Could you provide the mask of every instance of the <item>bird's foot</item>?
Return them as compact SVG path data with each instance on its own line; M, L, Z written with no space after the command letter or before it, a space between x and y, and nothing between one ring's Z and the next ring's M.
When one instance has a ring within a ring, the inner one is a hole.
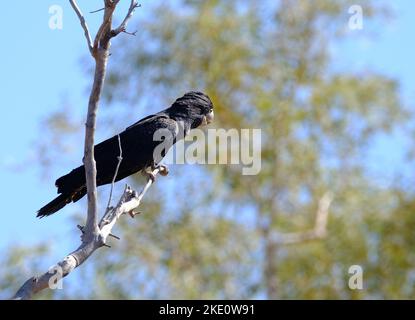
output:
M129 214L131 218L135 218L136 214L137 215L142 213L139 211L130 210L128 213Z
M156 174L158 173L163 176L167 176L169 172L168 166L163 164L158 164L160 165L153 165L148 167L142 171L143 175L153 182L154 183L156 179ZM158 170L158 172L154 173L155 170Z
M148 179L152 181L152 183L154 183L156 179L156 175L152 172L149 172L146 174L147 178Z
M159 174L163 176L167 176L169 172L169 169L167 165L161 164L156 167L157 168L159 169Z
M107 219L104 218L101 223L102 223L102 226L104 226L110 223L111 221Z
M154 173L153 172L154 168L151 166L152 167L148 167L142 170L142 175L148 179L146 180L151 180L153 184L155 181L156 177Z

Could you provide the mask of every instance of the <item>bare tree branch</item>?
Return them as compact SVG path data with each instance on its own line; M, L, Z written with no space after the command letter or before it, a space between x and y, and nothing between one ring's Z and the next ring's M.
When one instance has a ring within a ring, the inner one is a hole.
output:
M319 201L318 209L316 215L315 225L313 229L307 231L290 233L280 234L273 234L272 239L273 243L280 245L294 244L314 240L321 239L325 237L327 232L326 228L327 226L328 215L333 196L329 193L325 193Z
M111 186L110 193L107 206L107 210L109 209L111 204L113 191L114 186L116 178L118 174L119 168L123 159L122 156L122 148L120 134L117 135L118 141L119 151L119 155L117 158L118 162L115 171L112 181Z
M96 57L96 63L94 80L91 94L89 99L85 135L85 141L84 156L83 160L85 169L87 190L88 206L86 228L87 235L93 236L97 236L98 233L97 208L96 163L94 157L95 134L97 110L103 86L105 76L108 57L108 51L102 51L100 55Z
M87 194L88 202L87 220L85 228L85 241L89 241L91 237L97 237L99 234L98 226L96 176L96 165L94 157L94 142L96 123L96 116L106 73L106 69L108 61L110 44L110 39L116 35L111 30L112 18L115 9L120 0L105 0L105 7L103 21L96 35L93 46L93 56L95 59L95 70L94 79L88 105L88 109L85 134L84 163L86 175ZM131 18L131 6L137 6L133 0L126 16Z
M101 247L106 246L108 247L107 240L109 236L119 239L111 233L114 226L119 218L124 214L132 214L136 208L140 205L142 199L147 191L153 183L154 180L149 177L146 184L139 194L127 185L116 207L106 211L99 225L99 237L86 242L84 240L79 248L65 257L65 258L39 277L32 277L25 282L16 293L12 299L30 299L33 295L46 288L50 288L59 280L66 276L88 259L93 252ZM166 166L160 166L153 170L152 174L156 176L159 173L163 175L168 172Z
M134 36L137 31L132 33L126 31L126 29L128 22L131 18L136 8L140 7L142 5L139 5L137 1L133 0L131 0L130 6L129 8L126 16L120 25L120 26L113 30L111 32L112 37L114 37L118 35L119 33L123 32Z
M67 275L84 262L97 249L103 246L108 246L106 239L110 236L120 239L111 234L111 230L121 215L127 213L133 216L135 208L139 205L142 198L155 179L149 177L147 183L139 195L128 186L127 186L116 207L106 211L99 224L97 206L96 165L94 157L94 144L97 112L105 78L108 59L109 55L110 39L120 33L111 31L112 16L115 9L120 0L105 0L104 17L93 44L86 22L75 0L70 0L71 5L79 19L88 43L88 48L95 60L95 70L93 83L89 99L85 133L84 162L86 178L88 205L87 217L85 227L80 227L82 234L82 242L80 246L58 263L49 271L38 277L33 277L25 282L15 295L13 299L29 299L36 293L48 287L52 287L55 281ZM132 14L137 5L135 1L132 1L126 17L123 22L124 28ZM159 173L163 175L168 173L167 167L160 166L152 171L153 177ZM114 178L114 183L122 158L122 152L120 138L119 136L120 155Z
M96 119L97 112L106 73L106 69L109 55L110 38L109 33L111 26L112 17L115 7L118 2L109 1L105 0L105 5L104 18L95 38L93 50L93 56L95 59L95 68L94 79L88 105L88 109L85 134L84 163L86 178L88 204L87 219L85 229L85 236L83 241L91 241L91 238L95 238L99 235L97 211L96 161L95 163L94 154ZM105 41L103 41L104 33L108 34Z
M91 14L99 12L105 10L105 8L101 8L93 11L90 11Z
M113 13L118 2L105 1L105 9L104 14L103 21L95 37L93 46L94 48L94 53L96 53L99 48L106 48L108 49L109 40L111 37L110 35L112 20ZM102 40L107 39L104 41ZM100 42L103 41L102 43Z
M93 54L93 49L92 38L91 38L89 30L84 17L81 11L75 1L76 0L70 0L70 3L72 7L76 13L80 21L82 27L84 31L85 36L87 41L88 48L91 54Z

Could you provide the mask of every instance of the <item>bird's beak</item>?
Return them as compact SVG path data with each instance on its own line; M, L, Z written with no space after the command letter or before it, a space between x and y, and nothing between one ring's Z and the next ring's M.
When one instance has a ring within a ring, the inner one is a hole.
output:
M212 122L213 122L214 118L214 114L213 110L209 112L206 116L206 123L209 124Z
M203 116L203 119L201 124L199 125L201 126L205 126L209 124L213 121L214 117L214 115L213 110L208 113L208 114Z

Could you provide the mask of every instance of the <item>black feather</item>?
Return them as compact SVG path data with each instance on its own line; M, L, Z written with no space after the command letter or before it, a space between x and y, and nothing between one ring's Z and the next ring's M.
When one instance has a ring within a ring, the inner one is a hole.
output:
M173 144L178 139L184 137L178 137L176 130L178 121L183 122L185 133L201 124L202 117L209 113L214 106L208 96L200 92L189 92L174 102L171 107L153 115L148 116L135 123L119 134L122 148L122 153L123 159L119 168L116 181L123 179L154 164L153 153L160 141L154 141L153 136L154 132L159 129L165 129L169 130L173 138ZM80 166L69 173L57 179L55 184L58 189L59 196L43 207L38 212L38 217L45 217L58 211L68 203L75 202L83 197L86 193L86 183L84 166ZM102 142L95 146L94 156L96 161L97 171L97 186L108 184L112 182L118 162L119 150L118 136L115 136Z

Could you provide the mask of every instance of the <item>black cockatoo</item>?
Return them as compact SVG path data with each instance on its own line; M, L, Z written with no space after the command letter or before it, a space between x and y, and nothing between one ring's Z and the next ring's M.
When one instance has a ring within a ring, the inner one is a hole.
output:
M169 131L173 140L170 145L174 144L177 140L184 137L190 130L210 123L213 119L213 105L210 99L206 94L199 92L189 92L177 100L168 108L153 115L148 116L135 123L119 134L96 145L94 151L94 156L96 161L97 173L96 181L98 186L111 183L114 177L120 153L120 141L122 149L122 160L115 181L118 181L140 171L144 171L155 166L162 159L155 159L154 150L162 141L155 141L154 133L160 129ZM53 214L71 202L76 202L84 196L87 190L84 166L82 165L56 180L55 184L60 195L39 210L37 216L42 217ZM179 135L179 127L183 127Z

